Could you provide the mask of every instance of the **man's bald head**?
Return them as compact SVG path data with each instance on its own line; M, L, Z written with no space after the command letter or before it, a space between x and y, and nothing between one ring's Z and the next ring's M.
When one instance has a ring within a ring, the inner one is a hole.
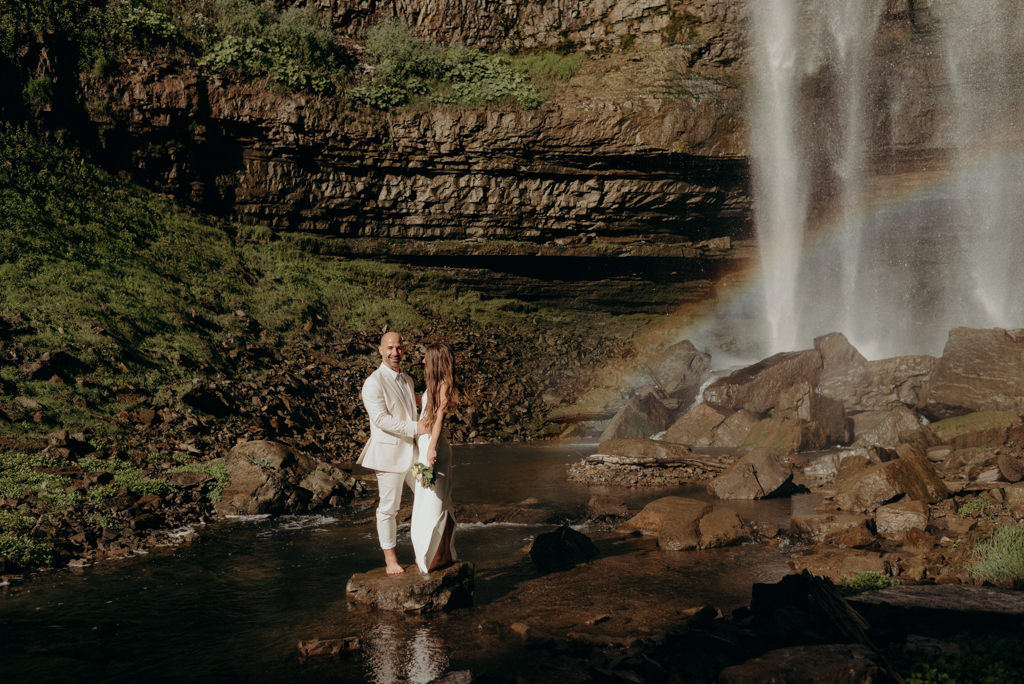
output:
M379 351L384 365L397 372L401 370L401 364L404 357L404 343L400 334L396 332L386 332L382 337L380 342Z

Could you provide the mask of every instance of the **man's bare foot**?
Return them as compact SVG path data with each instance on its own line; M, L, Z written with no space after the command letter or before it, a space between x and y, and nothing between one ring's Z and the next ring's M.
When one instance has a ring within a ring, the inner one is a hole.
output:
M397 559L397 555L394 549L385 549L384 553L386 565L386 573L389 575L404 574L404 568L399 563Z

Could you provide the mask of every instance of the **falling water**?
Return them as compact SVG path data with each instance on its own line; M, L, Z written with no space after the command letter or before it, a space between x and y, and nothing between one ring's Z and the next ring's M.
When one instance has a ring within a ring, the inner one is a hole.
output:
M750 113L755 216L761 253L767 352L804 348L818 335L840 330L868 357L940 352L949 327L1024 327L1024 271L1016 264L1024 255L1024 126L1021 58L1024 51L1024 4L1013 0L923 0L913 3L884 0L759 0L751 3L753 86ZM893 9L912 9L898 16Z

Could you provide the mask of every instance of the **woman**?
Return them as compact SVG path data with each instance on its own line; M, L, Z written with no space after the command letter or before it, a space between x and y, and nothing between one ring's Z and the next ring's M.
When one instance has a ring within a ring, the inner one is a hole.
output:
M424 573L446 566L456 559L453 541L455 522L452 512L451 491L452 454L444 424L446 414L462 400L463 394L454 373L452 356L447 346L442 344L427 345L424 359L426 388L423 396L421 416L430 428L429 433L421 435L418 440L418 463L433 467L435 479L432 485L427 486L417 477L411 524L411 535L417 566Z

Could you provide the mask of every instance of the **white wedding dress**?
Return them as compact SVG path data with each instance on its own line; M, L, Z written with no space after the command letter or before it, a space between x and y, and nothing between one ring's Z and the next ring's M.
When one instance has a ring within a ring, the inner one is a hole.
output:
M443 428L437 446L437 459L434 466L435 482L432 487L425 487L416 479L410 532L416 563L421 572L426 573L436 555L450 517L453 531L450 537L450 555L452 560L457 559L453 541L455 521L452 511L452 451ZM430 443L430 434L426 434L418 436L418 463L427 464L427 453Z

